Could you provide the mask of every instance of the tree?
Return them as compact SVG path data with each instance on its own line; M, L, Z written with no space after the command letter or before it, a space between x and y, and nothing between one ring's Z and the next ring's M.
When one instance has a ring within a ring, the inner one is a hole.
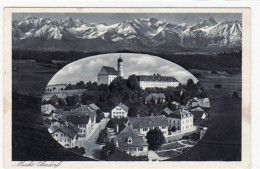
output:
M97 140L97 143L107 143L109 141L108 138L108 133L106 128L102 130L101 131L99 134L99 136Z
M140 90L140 85L139 85L137 76L133 74L134 75L128 76L130 77L126 80L126 84L129 89L134 90Z
M177 130L175 126L174 125L171 129L172 132L175 132Z
M101 119L105 118L104 117L103 113L99 108L96 112L97 116L96 121L97 123L101 121Z
M81 81L77 83L76 86L77 89L84 89L85 87L85 85L83 81Z
M66 104L63 99L59 98L58 103L60 106L65 106Z
M110 143L106 143L106 145L102 147L102 150L100 152L100 156L103 161L105 159L113 153L115 152L116 148L114 144L112 143L114 142L108 142Z
M129 107L128 116L131 117L136 117L138 115L139 111L137 106L133 105Z
M65 99L67 103L68 106L73 106L77 104L78 102L79 104L79 97L76 95L71 96L66 97L66 99Z
M157 150L159 149L161 145L165 143L165 138L162 132L160 131L162 130L156 129L152 129L154 130L150 130L147 134L146 138L147 140L148 145L149 143L149 149L154 150L158 151Z

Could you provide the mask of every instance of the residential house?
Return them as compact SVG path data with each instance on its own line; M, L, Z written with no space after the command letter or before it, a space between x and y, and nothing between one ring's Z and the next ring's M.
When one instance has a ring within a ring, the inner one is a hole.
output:
M128 115L128 113L129 107L122 103L119 104L114 108L111 110L111 118L121 118L125 117L125 119Z
M143 137L141 137L129 127L127 126L122 130L114 140L114 143L116 147L119 151L122 151L132 156L147 156L148 154L148 143L145 141L144 141Z
M52 125L49 129L49 131L54 139L58 142L64 147L67 148L71 148L75 146L75 142L77 139L79 129L73 124L69 122L67 122L63 125L57 126L57 124Z
M173 77L162 76L158 74L156 75L151 76L147 75L140 75L136 77L138 77L138 81L141 89L152 88L160 88L175 87L179 86L180 83Z
M41 113L44 115L51 115L53 113L55 113L53 112L57 109L51 104L44 104L46 105L41 105Z
M166 99L165 95L163 94L165 93L151 93L147 96L146 96L145 100L145 104L149 103L153 103L157 104L160 103L164 103Z
M79 116L83 117L88 116L89 118L89 120L86 127L81 127L80 127L84 133L83 128L84 128L85 132L85 133L89 133L92 128L93 128L96 123L96 112L87 110L88 111L79 111L74 110L70 111L63 111L62 114L61 122L66 122L67 120L67 116ZM84 134L83 132L82 134Z
M197 107L190 110L190 111L194 116L194 122L198 119L202 117L203 116L207 116L207 114L201 107Z
M68 115L66 119L67 122L70 122L76 126L80 129L78 133L78 137L79 139L83 139L87 137L87 134L89 134L91 130L91 123L92 125L91 121L90 116L86 115Z
M208 98L199 98L196 97L192 98L192 99L188 101L187 106L187 107L191 108L191 109L196 107L200 107L204 109L210 109L210 103Z
M144 136L146 136L148 131L149 131L156 128L161 130L164 136L167 136L168 134L168 121L166 117L162 115L158 115L160 116L154 116L138 117L134 117L128 118L128 122L126 123L130 128L138 131Z
M184 131L193 129L193 117L194 117L192 113L187 110L183 109L178 109L174 111L168 108L166 108L159 114L161 115L165 115L163 116L167 117L169 124L169 128L173 128L171 127L175 126L176 130Z

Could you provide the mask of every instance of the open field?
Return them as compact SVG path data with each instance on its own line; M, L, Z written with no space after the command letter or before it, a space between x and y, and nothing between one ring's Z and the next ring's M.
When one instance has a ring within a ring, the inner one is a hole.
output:
M12 143L13 147L12 151L13 155L13 160L59 160L63 161L70 160L92 160L69 152L60 146L50 135L44 127L40 112L41 96L47 84L51 78L59 69L58 67L36 63L37 62L15 61L17 62L12 64L16 67L13 71L13 104L13 123L12 125L13 129L12 134L13 138ZM238 72L233 74L227 73L224 71L220 72L216 75L212 75L209 70L204 73L200 73L198 78L208 93L211 105L210 122L209 128L201 141L188 151L169 160L183 161L181 160L203 160L208 161L221 160L234 161L241 160L241 99L232 97L232 93L236 91L241 93L242 84L241 83L241 73ZM223 86L219 89L213 88L214 84L220 84ZM38 148L32 149L32 145ZM167 152L171 153L175 154L175 152Z

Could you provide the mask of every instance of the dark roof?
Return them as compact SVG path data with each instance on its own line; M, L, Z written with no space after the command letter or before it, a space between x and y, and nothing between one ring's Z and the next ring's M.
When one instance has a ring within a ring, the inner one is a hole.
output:
M81 115L77 116L73 115L68 115L66 119L68 123L69 122L73 123L75 125L83 124L87 124L88 123L90 118L89 117L88 115Z
M128 118L130 123L131 124L132 124L134 129L142 128L147 127L153 127L157 126L166 125L168 124L168 122L165 116L161 115L157 116L152 116L140 117L136 117Z
M130 110L129 109L129 107L122 103L119 103L116 107L118 106L125 110L126 111Z
M172 82L178 82L174 77L170 77L158 75L148 76L150 75L139 75L138 77L139 81L157 81Z
M77 111L71 110L73 111L62 111L62 116L61 121L64 121L65 122L67 118L67 116L81 116L88 115L91 119L92 123L96 117L96 112L94 111L89 110L81 111Z
M99 75L118 75L118 72L112 67L104 66L101 68L101 72L100 70Z
M49 99L56 102L60 99L60 98L55 94Z
M169 113L169 117L178 118L183 118L192 116L194 115L190 112L186 110L182 109L178 109L174 111L170 114Z
M127 147L135 147L148 146L148 143L146 142L132 130L128 127L125 127L118 135L114 140L114 141L118 143L118 148L124 151ZM132 143L130 144L128 144L128 138L131 138L132 139Z
M145 99L146 101L150 101L152 98L157 99L165 99L166 98L164 94L165 93L150 93Z
M67 123L60 128L61 131L66 134L72 138L78 133L79 129L73 124L69 122Z

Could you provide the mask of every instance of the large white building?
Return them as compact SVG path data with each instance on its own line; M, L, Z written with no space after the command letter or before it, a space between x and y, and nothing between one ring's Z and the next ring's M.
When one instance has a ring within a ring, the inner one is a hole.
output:
M152 88L156 88L156 87L160 88L175 87L179 86L180 83L173 77L162 76L158 74L156 75L151 76L143 75L139 75L138 78L139 84L141 89Z
M118 70L115 70L113 67L103 66L98 74L98 82L99 86L101 84L107 84L109 85L113 80L119 76L123 77L123 61L121 57L118 60Z
M122 103L119 104L114 108L111 110L111 118L125 118L129 115L128 114L129 107L125 105Z
M187 130L191 130L194 129L193 124L194 123L193 119L194 117L192 113L187 110L181 108L174 111L168 108L166 108L159 114L166 116L168 120L169 126L171 129L174 125L176 129L176 130L180 130L182 132Z

